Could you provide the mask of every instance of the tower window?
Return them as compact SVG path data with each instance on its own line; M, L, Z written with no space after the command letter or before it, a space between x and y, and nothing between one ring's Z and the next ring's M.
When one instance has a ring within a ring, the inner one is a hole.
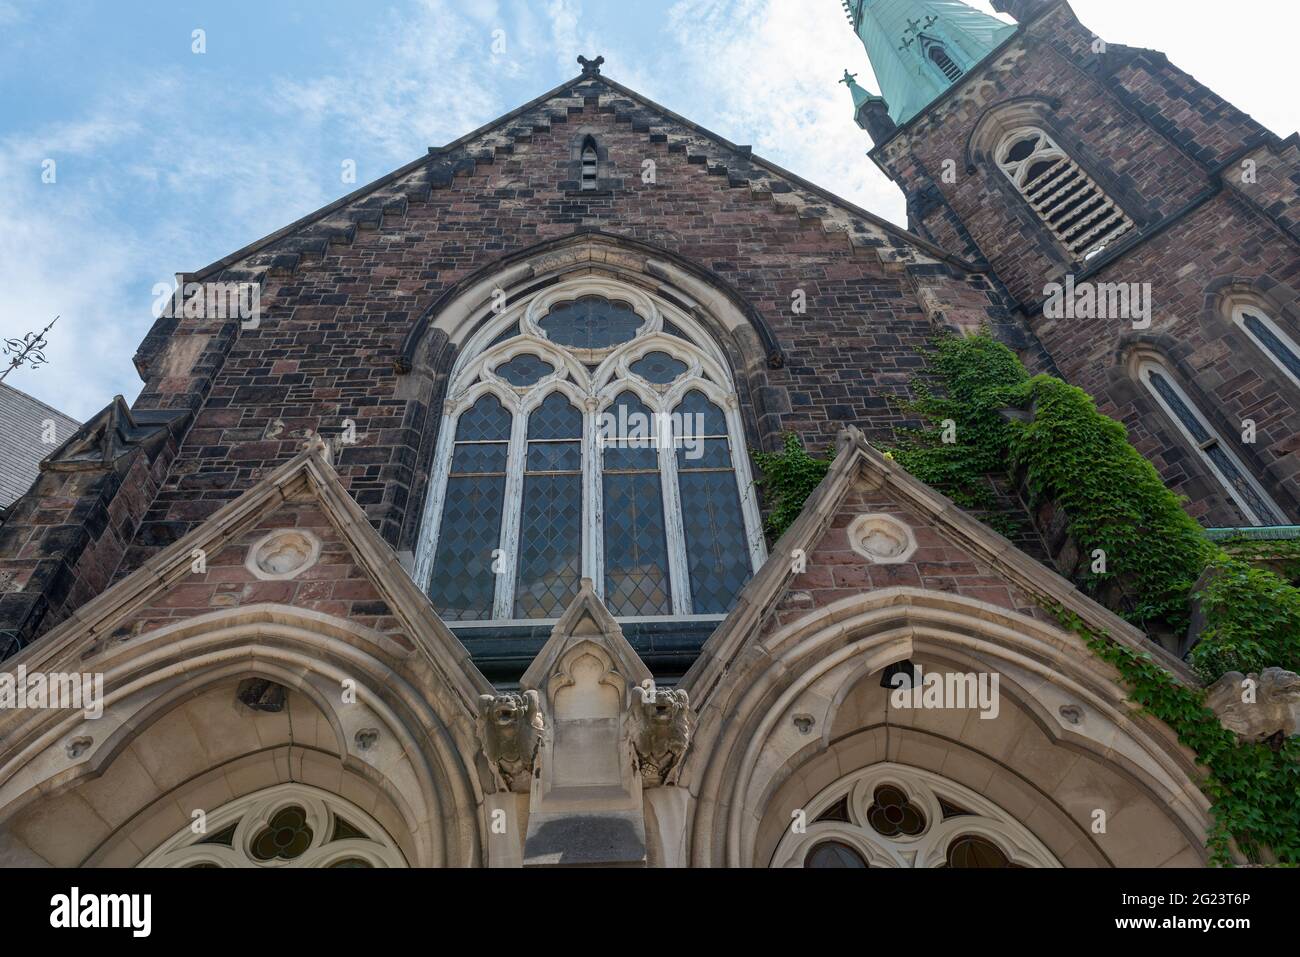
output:
M586 190L593 190L597 189L598 169L598 150L594 138L588 136L583 144L581 156L581 189Z
M958 80L964 75L963 71L951 57L942 42L923 37L923 43L925 43L925 55L940 71L950 83Z
M1028 202L1055 237L1077 261L1093 258L1122 236L1135 228L1135 224L1111 198L1041 129L1025 128L1013 132L1003 139L996 152L998 165Z
M1300 385L1300 349L1264 311L1253 306L1238 306L1233 311L1233 320L1295 384Z
M1186 440L1200 456L1207 467L1252 524L1261 526L1284 524L1281 509L1272 502L1239 460L1173 379L1163 366L1153 361L1146 361L1139 367L1139 376L1160 405L1175 423Z

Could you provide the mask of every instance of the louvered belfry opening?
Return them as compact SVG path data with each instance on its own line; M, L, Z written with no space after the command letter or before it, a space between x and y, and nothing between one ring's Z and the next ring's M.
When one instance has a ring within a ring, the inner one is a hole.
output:
M927 56L940 70L950 82L955 82L963 76L963 71L949 55L942 43L934 42L927 50Z
M598 150L594 138L588 136L583 144L581 158L582 163L581 172L581 186L583 190L593 190L597 189L598 171Z
M1077 261L1090 258L1133 229L1135 224L1113 200L1042 130L1029 128L1015 131L1003 139L998 151L999 165L1053 233Z

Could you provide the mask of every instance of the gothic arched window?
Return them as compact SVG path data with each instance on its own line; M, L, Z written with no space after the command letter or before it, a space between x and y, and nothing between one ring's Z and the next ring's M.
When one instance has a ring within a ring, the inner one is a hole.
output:
M441 616L450 622L556 620L578 591L581 578L589 578L613 614L621 618L722 616L766 556L733 385L720 351L687 314L645 292L612 280L592 277L558 284L502 310L468 340L449 384L415 573Z
M1077 261L1091 258L1134 228L1134 223L1114 201L1041 129L1026 126L1004 136L996 150L997 164L1057 239Z
M1300 350L1290 338L1265 311L1252 305L1239 305L1233 308L1233 320L1255 343L1295 384L1300 385Z
M1284 524L1281 510L1266 494L1213 427L1179 386L1165 367L1154 360L1144 360L1138 368L1139 377L1177 427L1185 439L1199 455L1208 469L1253 525L1263 526Z
M952 58L945 45L941 41L922 35L923 52L929 60L944 76L950 83L957 82L965 73Z

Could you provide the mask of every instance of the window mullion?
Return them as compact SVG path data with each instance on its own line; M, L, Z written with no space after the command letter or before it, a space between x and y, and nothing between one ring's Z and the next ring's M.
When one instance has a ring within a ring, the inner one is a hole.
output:
M500 562L497 574L493 616L496 620L513 618L514 594L520 545L521 519L525 466L527 451L527 414L517 407L513 409L511 434L509 442L500 546Z
M433 567L441 525L442 514L450 472L457 418L449 408L444 411L434 454L435 469L431 473L430 485L422 524L424 530L420 537L414 562L413 577L415 583L422 591L429 592Z
M677 472L676 450L670 419L666 416L658 418L657 441L660 470L673 613L677 615L690 615L692 606L690 593L689 572Z
M757 573L767 558L762 519L754 492L754 482L743 438L743 432L739 410L732 402L723 402L723 410L727 425L732 471L737 482L742 514L746 529L746 538L750 549L752 570Z
M603 466L601 450L598 445L598 412L590 399L583 415L583 454L582 458L584 523L582 557L583 577L591 580L596 594L603 600L605 581L603 562L603 491L602 482Z

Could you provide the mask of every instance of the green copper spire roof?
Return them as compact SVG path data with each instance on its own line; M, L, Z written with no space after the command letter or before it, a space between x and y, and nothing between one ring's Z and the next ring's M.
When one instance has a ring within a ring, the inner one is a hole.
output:
M866 128L866 124L863 118L863 108L868 104L874 102L884 102L882 97L871 94L856 82L856 74L850 74L846 68L843 78L839 82L846 85L849 89L853 98L855 119L859 126Z
M976 10L959 0L840 0L867 52L883 94L890 107L889 115L899 126L910 120L1016 31L1018 27ZM855 111L861 107L855 91Z

